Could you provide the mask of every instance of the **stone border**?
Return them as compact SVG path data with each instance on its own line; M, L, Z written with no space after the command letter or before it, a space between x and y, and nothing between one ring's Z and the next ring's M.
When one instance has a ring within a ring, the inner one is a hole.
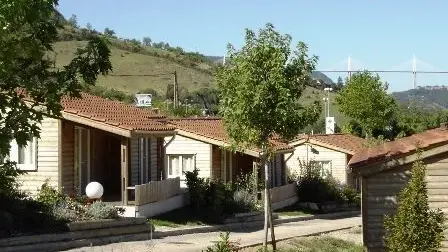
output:
M151 232L150 225L140 224L136 224L128 226L120 226L113 228L96 229L80 231L74 231L65 233L45 235L48 240L43 239L42 235L17 237L4 239L14 239L9 242L0 238L0 248L2 252L22 252L57 251L90 246L98 246L113 243L120 242L137 241L154 239L189 234L225 231L234 231L249 228L260 228L264 226L264 221L253 221L255 222L236 223L213 226L197 227L166 231L157 231ZM359 216L361 211L352 211L350 212L343 212L310 216L301 216L274 220L274 224L278 224L311 220L315 219L336 218L345 218ZM116 230L120 231L118 233L114 232Z
M170 236L174 236L199 233L204 233L220 231L228 231L259 227L263 227L264 223L264 220L260 221L257 221L241 223L234 223L212 226L203 226L181 229L165 231L157 231L157 226L155 227L155 231L153 234L153 238L161 238ZM306 216L300 216L288 218L274 220L274 224L278 225L279 224L294 222L305 221L317 219L328 218L344 218L360 216L361 212L359 211L350 211L348 212L339 212L335 213L314 215Z

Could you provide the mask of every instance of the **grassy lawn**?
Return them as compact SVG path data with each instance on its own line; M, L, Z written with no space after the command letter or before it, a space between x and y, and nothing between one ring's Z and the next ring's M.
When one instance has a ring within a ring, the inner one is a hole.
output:
M284 252L363 252L365 251L361 245L330 237L306 237L302 238L297 238L285 241L279 242L277 245L278 248L277 251ZM258 247L254 248L247 248L242 250L242 252L262 251L262 247Z
M317 213L307 209L303 209L297 204L293 204L295 205L288 206L284 208L276 210L275 212L279 214L279 216L292 217L304 216L308 216L312 215L317 214Z
M205 224L201 220L201 218L195 215L190 208L186 207L177 209L151 218L151 222L156 226L174 227L173 228L184 226L196 226Z

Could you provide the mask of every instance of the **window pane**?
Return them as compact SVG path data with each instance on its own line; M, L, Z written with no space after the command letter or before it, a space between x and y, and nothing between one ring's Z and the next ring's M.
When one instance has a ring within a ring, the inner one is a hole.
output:
M169 172L168 170L169 175L173 176L174 175L178 175L173 173L176 173L178 171L179 167L179 158L176 156L169 156Z
M18 147L18 164L33 164L33 157L34 151L33 141L31 141L27 143L27 146Z
M182 158L182 172L191 171L194 169L193 157L195 156L191 155L183 155Z

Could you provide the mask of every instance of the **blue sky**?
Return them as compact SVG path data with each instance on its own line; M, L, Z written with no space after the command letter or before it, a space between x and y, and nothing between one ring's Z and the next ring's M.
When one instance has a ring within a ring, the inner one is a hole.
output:
M60 0L59 8L64 16L69 17L73 14L77 15L79 26L85 26L89 21L95 29L102 31L106 27L113 29L120 37L141 39L145 36L151 37L153 41L164 41L173 46L180 46L189 51L196 51L208 55L225 55L227 42L239 47L244 43L244 28L257 30L270 21L280 31L291 35L294 42L303 41L308 44L311 53L320 57L318 69L347 70L346 62L349 55L353 58L353 67L383 70L411 70L413 54L418 59L417 70L430 71L448 71L446 47L448 40L446 11L448 7L448 1L386 0L369 1L365 0L340 1L326 0L303 1L231 0L221 1L191 0L187 1L177 0L129 0L125 1L113 0ZM391 91L411 89L412 77L410 73L381 74L389 83ZM447 85L448 74L419 74L417 85ZM335 80L338 75L347 76L342 74L327 74Z

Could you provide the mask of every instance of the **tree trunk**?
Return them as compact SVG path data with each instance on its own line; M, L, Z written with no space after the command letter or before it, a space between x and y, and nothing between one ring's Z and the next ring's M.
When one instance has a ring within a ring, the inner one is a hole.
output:
M271 231L271 239L273 251L276 251L276 244L274 228L272 213L272 206L270 194L270 190L268 190L268 205L269 223Z
M263 153L261 159L261 163L263 167L264 165L264 174L265 172L264 181L264 234L264 238L263 243L264 251L267 251L268 230L268 224L269 214L268 216L269 208L268 202L269 198L269 191L268 186L269 188L268 182L269 178L268 173L268 166L266 162L266 157L265 153Z
M268 233L268 223L271 230L271 240L274 252L276 249L276 245L274 229L273 222L271 207L271 202L269 186L269 165L267 162L267 151L265 150L264 149L263 154L261 159L261 163L264 167L265 175L264 204L264 213L265 217L264 224L264 230L265 238L264 236L263 246L266 252L267 247Z

